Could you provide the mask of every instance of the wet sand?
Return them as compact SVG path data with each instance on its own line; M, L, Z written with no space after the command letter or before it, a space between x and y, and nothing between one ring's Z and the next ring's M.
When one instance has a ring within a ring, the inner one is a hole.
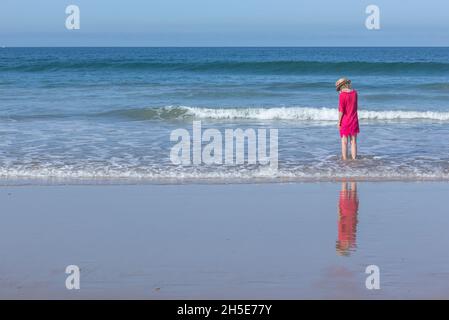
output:
M272 299L345 298L378 299L449 298L449 184L441 182L360 182L356 184L328 183L259 184L247 185L174 185L98 186L29 186L0 188L1 213L0 234L0 299L76 299L81 298L194 299L198 298L217 299ZM67 290L65 268L69 265L78 265L81 270L81 290ZM380 290L368 290L365 286L365 267L373 264L380 268Z

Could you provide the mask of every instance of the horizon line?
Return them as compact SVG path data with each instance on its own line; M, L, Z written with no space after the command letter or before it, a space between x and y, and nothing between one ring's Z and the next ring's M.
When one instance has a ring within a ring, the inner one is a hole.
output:
M359 46L355 45L339 46L328 46L324 45L314 46L292 46L288 45L282 46L242 46L216 46L212 45L210 46L175 46L123 46L119 45L103 46L82 46L84 45L78 46L11 46L1 45L0 49L15 48L449 48L449 45L443 45L421 46L416 45L408 46Z

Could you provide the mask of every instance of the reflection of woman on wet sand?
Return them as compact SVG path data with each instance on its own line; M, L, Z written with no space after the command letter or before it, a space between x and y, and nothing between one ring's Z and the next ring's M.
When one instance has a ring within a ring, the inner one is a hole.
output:
M336 245L337 253L341 255L349 255L351 251L355 249L356 245L356 236L357 218L359 203L357 192L357 186L356 182L343 182L341 191L340 193L338 209L338 239Z

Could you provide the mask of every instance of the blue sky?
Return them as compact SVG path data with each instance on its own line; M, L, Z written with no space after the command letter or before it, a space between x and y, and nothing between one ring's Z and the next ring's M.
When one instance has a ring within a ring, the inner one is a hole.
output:
M0 46L449 46L449 0L410 0L406 1L392 0L313 0L132 0L122 1L100 0L0 0ZM365 8L371 4L379 5L381 12L381 30L371 32L365 28ZM71 31L65 29L65 8L71 4L79 5L81 12L81 30Z

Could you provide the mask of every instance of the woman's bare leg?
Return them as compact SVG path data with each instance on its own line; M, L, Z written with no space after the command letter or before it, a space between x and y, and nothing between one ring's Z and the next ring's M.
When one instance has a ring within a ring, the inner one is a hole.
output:
M355 181L351 181L351 191L356 192L357 192L357 183Z
M347 136L343 136L341 139L342 158L343 160L347 160L347 142L348 144Z
M350 136L351 146L351 156L354 161L357 157L357 137L355 136Z

